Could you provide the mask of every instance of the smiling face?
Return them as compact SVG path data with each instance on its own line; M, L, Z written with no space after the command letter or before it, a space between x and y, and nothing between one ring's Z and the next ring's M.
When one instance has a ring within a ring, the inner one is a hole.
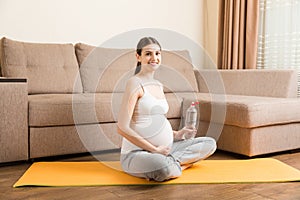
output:
M142 49L141 54L141 55L136 54L137 59L141 64L143 71L154 71L158 68L161 63L161 51L160 46L159 46L156 44L149 44Z

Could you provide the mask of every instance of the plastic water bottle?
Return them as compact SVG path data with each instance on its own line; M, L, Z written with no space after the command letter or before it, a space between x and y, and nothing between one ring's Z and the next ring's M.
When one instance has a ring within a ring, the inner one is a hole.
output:
M187 109L186 113L185 124L185 128L192 129L194 129L196 127L197 119L197 109L195 108L195 104L197 103L193 102L192 102L189 108Z
M198 104L198 102L192 102L189 108L187 109L186 113L185 124L185 128L190 129L194 129L196 128L197 118L197 109L195 107L196 104ZM184 136L185 139L189 139L189 138L193 137L193 136L192 132L191 134L186 133Z

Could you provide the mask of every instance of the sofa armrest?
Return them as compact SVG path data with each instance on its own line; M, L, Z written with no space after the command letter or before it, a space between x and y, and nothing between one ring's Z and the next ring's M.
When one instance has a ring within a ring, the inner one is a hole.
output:
M1 77L0 80L0 138L0 163L4 162L8 162L28 159L28 116L28 97L27 84L26 79L14 78L5 78Z
M210 87L209 91L207 85L208 80L213 80L217 77L221 77L224 87L226 94L238 95L257 96L279 97L288 98L292 98L297 97L297 71L288 69L280 70L254 69L256 70L198 70L196 69L194 70L198 85L199 91L203 93L219 93L218 91L210 88L218 88L216 87Z

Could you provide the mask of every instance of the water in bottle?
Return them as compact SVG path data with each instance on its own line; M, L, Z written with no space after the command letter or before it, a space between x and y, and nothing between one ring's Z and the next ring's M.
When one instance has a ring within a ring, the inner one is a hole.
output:
M197 109L195 107L196 104L198 104L198 102L192 102L190 106L187 110L186 113L185 124L185 128L190 129L194 129L196 128L197 118ZM191 138L193 134L186 134L184 135L185 139L187 139Z
M195 107L195 102L192 102L190 106L187 110L186 113L185 124L185 128L194 129L196 127L197 117L197 111Z

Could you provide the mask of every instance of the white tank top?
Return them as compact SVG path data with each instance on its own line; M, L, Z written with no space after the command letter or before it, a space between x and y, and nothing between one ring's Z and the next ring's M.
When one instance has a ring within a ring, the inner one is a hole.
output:
M147 140L155 146L161 146L159 145L167 146L171 147L173 142L173 131L171 126L165 115L168 111L169 107L167 102L165 98L159 99L153 96L141 82L141 86L144 92L143 96L139 98L136 104L130 125L130 127L138 133L142 137ZM125 138L123 138L121 153L127 153L134 150L139 150L142 149L133 144ZM162 91L163 93L163 88L162 84L158 82Z

